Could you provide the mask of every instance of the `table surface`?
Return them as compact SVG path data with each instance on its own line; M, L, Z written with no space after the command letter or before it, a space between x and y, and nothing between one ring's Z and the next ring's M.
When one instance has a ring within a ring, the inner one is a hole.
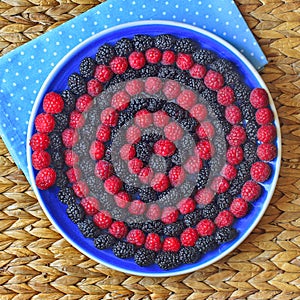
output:
M15 165L8 150L0 138L0 299L168 299L172 300L187 299L300 299L300 126L300 2L292 0L237 0L237 5L267 57L269 63L261 73L271 93L278 111L282 134L282 163L279 180L272 200L263 218L249 237L234 251L218 262L204 269L188 274L167 278L152 278L132 276L112 270L88 258L75 249L56 231L42 211L31 188L23 174ZM0 0L0 56L104 1L90 0Z

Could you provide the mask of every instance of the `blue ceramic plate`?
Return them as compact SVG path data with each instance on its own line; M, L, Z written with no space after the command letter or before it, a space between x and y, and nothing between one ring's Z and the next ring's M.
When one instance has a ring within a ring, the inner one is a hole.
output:
M127 273L144 276L169 276L182 274L194 271L207 266L226 256L242 242L251 233L263 215L272 197L276 184L280 168L281 148L281 143L279 123L274 103L270 100L271 105L275 118L275 123L277 130L277 137L276 144L278 151L278 157L271 162L272 172L271 178L263 184L264 190L259 199L255 201L249 214L245 217L236 221L234 226L239 232L237 238L230 242L223 244L217 249L206 254L196 263L182 266L165 272L155 265L148 267L140 267L131 259L122 260L114 256L111 250L99 250L95 248L91 239L84 238L77 226L70 221L65 212L66 206L57 199L57 187L44 191L39 190L35 184L35 179L36 172L32 166L31 159L32 152L29 143L31 137L34 132L34 120L37 114L42 111L42 99L47 92L54 91L61 91L67 88L68 75L79 70L79 63L84 57L94 56L99 46L106 42L114 43L122 37L132 37L136 34L146 34L155 35L167 33L180 37L188 37L199 42L203 48L210 49L216 52L221 56L235 63L246 79L246 83L252 88L257 87L267 88L257 71L244 56L224 40L206 31L186 24L158 20L156 21L146 21L129 23L111 28L101 32L84 41L74 49L57 64L44 83L38 95L30 119L27 140L27 156L29 173L33 189L45 213L58 230L75 248L96 261L114 269Z

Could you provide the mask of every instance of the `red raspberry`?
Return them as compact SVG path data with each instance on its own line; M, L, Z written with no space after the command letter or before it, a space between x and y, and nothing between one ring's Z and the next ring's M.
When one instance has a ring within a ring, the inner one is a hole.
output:
M122 185L122 181L116 176L114 175L108 178L108 179L104 181L104 187L106 192L113 195L117 194L121 189L123 184Z
M162 88L163 86L162 80L160 78L156 77L148 77L145 81L145 92L151 95L157 94Z
M112 78L113 74L113 73L109 66L103 65L97 65L95 69L94 77L102 83L106 83L107 82Z
M240 123L242 119L242 115L241 111L239 107L235 105L229 105L231 106L227 106L225 110L225 117L228 122L233 125Z
M130 160L134 158L136 154L135 147L131 144L124 144L121 148L119 153L122 160Z
M95 175L102 180L106 180L107 179L112 175L113 171L113 167L108 161L104 160L98 160L95 166Z
M56 178L56 173L52 168L48 167L40 170L37 174L35 179L36 185L39 189L43 190L47 190L48 189L55 184Z
M189 54L182 53L178 53L177 56L176 64L179 69L184 70L188 70L193 66L194 62L192 56Z
M186 214L190 213L194 211L196 207L196 205L195 201L191 198L183 198L178 202L177 207L179 210L181 214Z
M181 246L180 240L178 238L174 237L166 237L163 242L162 247L162 249L163 251L178 252Z
M216 176L212 181L211 185L211 189L219 194L221 193L225 193L229 188L230 184L229 183L225 178L221 176Z
M82 128L85 122L85 119L82 113L76 110L75 110L71 112L69 118L69 126L74 129L78 128Z
M176 151L176 147L174 143L167 139L163 139L156 142L153 147L154 153L161 156L166 157L172 156L175 152Z
M61 113L64 107L64 102L61 96L57 93L53 92L48 92L43 99L43 108L46 113L53 114Z
M41 150L45 150L49 147L50 143L50 140L47 134L43 133L37 133L33 134L30 140L30 145L33 151Z
M162 211L161 220L164 224L170 224L176 222L179 216L179 212L177 208L174 206L167 206L169 207L164 207Z
M123 221L114 221L110 226L108 230L110 234L119 239L121 239L123 238L127 235L128 229L126 225Z
M141 128L148 128L153 122L153 118L152 113L151 113L147 110L146 109L142 109L135 114L134 121L137 126Z
M226 106L228 106L234 103L235 99L234 92L232 88L228 86L226 86L217 91L217 100L219 104Z
M99 95L103 90L103 87L99 80L98 80L94 78L87 82L87 92L90 96L95 97Z
M161 216L161 209L159 205L157 204L150 204L146 213L146 217L151 220L158 220Z
M139 94L144 91L144 82L140 79L132 79L134 80L127 81L125 87L125 89L128 94L132 96Z
M126 237L127 242L128 242L138 247L143 245L145 241L145 235L142 230L138 229L133 229L129 231Z
M234 219L234 215L229 211L228 210L224 210L220 212L215 219L214 222L218 228L220 228L224 227L229 226L233 223Z
M101 210L93 216L93 220L96 226L97 226L101 229L106 229L110 227L112 223L112 219L111 215L108 211L104 210Z
M109 126L102 124L100 124L97 129L96 136L97 140L104 143L110 140L111 130Z
M44 133L48 133L52 132L55 126L55 120L53 116L49 114L45 113L39 113L41 114L37 115L34 122L36 130L39 132Z
M166 126L169 122L170 119L166 112L162 111L158 111L153 114L153 122L155 126L162 128Z
M230 210L233 215L237 218L241 218L245 216L247 214L248 208L248 204L244 199L240 198L235 198L232 202L230 206Z
M209 89L214 90L218 90L223 86L224 82L223 76L219 73L215 71L211 70L209 70L206 74L204 78L204 83Z
M122 74L127 70L128 66L128 62L126 58L127 57L120 57L116 56L118 57L114 57L109 64L112 71L114 73L119 75Z
M140 173L143 167L143 162L139 159L135 157L135 158L132 159L128 161L128 169L131 174L136 174L136 175Z
M114 199L117 206L121 208L126 208L129 204L131 202L131 198L129 194L128 193L124 191L121 191L114 195Z
M75 130L72 128L68 128L64 130L62 134L62 140L65 147L70 148L71 148L77 143L79 138L77 130Z
M195 107L194 105L190 111L191 116L195 118L198 122L202 122L207 116L207 111L206 107L202 104L196 104Z
M100 207L99 200L94 197L89 196L91 197L82 198L80 202L81 205L84 209L86 214L91 216L96 214L100 209Z
M191 174L195 174L199 172L202 168L203 167L203 163L201 159L197 156L190 156L185 162L183 167L187 172L187 173Z
M255 115L256 121L259 125L265 125L272 122L274 119L274 117L272 111L268 108L261 108L257 110Z
M198 234L196 229L189 227L188 227L181 233L180 238L181 244L186 247L191 247L195 246L196 242L198 238Z
M226 137L227 140L230 146L239 146L243 144L246 141L247 137L245 130L242 126L238 125L233 125L231 129L229 134Z
M68 167L72 167L78 164L79 160L79 158L78 154L73 151L74 150L68 149L66 151L65 149L64 155L64 159L65 163Z
M162 90L164 94L168 100L175 99L176 99L179 94L180 94L181 90L181 86L178 82L174 80L169 79L165 81L164 86Z
M227 151L226 156L227 161L228 163L233 165L237 165L241 163L244 157L243 149L239 146L236 147L230 146Z
M136 199L138 200L132 200L134 201L130 202L128 209L128 212L133 215L142 215L146 211L147 205L143 201Z
M81 174L81 170L77 167L72 167L66 171L66 174L68 179L70 183L74 183L80 180Z
M90 157L94 160L98 160L102 159L105 153L105 145L101 142L97 140L93 141L90 147L89 151Z
M209 219L203 219L196 225L196 229L200 237L201 236L210 236L214 233L215 229L215 225L213 221Z
M230 181L234 179L237 175L237 170L234 165L228 164L227 164L222 168L221 173L221 175L226 179Z
M252 90L250 94L250 102L254 108L258 109L261 108L267 107L269 103L269 98L267 92L262 88L256 88Z
M268 163L262 162L257 162L252 165L250 170L251 178L255 181L259 182L263 182L267 180L269 177L271 173L271 169Z
M215 129L213 125L210 121L203 121L205 122L201 122L199 126L196 129L196 133L200 139L210 139L214 137L215 133Z
M261 187L258 183L251 180L245 182L242 188L241 193L242 198L246 201L251 202L255 200L260 196L261 192Z
M179 105L186 110L190 110L196 103L197 99L197 95L191 90L187 89L185 89L178 95L177 100L178 105Z
M89 188L87 184L83 181L78 181L73 184L73 187L72 187L76 195L77 196L81 198L86 197L88 196L89 192Z
M129 63L130 66L134 69L138 70L144 67L146 60L144 54L141 52L137 52L135 51L130 54L128 59Z
M45 168L49 166L51 161L51 155L47 152L43 150L37 150L32 153L32 163L33 167L37 170L40 170Z
M149 167L144 167L140 172L138 175L140 181L144 184L149 184L151 181L154 175L154 174L153 170Z
M76 104L76 108L79 112L83 112L88 111L91 107L93 103L93 99L90 95L86 94L83 94L77 99Z
M167 50L163 52L162 55L161 63L164 65L171 65L175 63L176 59L176 55L173 51L169 50Z
M197 190L196 194L195 194L194 198L197 203L201 205L205 205L209 204L213 201L215 194L210 188L202 188L204 189Z
M277 153L277 149L275 145L270 143L266 143L264 144L260 144L257 149L257 155L260 160L267 161L271 161L276 158Z
M146 49L145 55L147 62L151 64L158 64L162 57L162 55L161 51L157 48L151 48L147 50Z
M196 64L194 64L189 70L190 76L197 79L201 79L204 78L204 77L206 73L206 69L204 65Z
M210 141L206 140L200 140L196 145L195 151L194 151L197 156L198 154L200 158L206 160L210 159L214 155L215 149L213 145Z
M126 91L122 90L117 92L112 96L111 105L112 107L119 111L125 110L129 105L130 101L130 96Z
M176 187L181 185L184 181L186 177L185 171L184 171L183 167L179 166L173 166L169 172L169 179L172 186Z
M126 132L126 139L129 144L134 144L140 141L141 137L141 131L137 126L133 125L128 128Z
M108 107L102 111L100 116L101 122L105 125L112 127L116 126L117 124L118 119L118 115L117 111L113 108L112 107Z
M156 233L149 233L146 238L145 243L145 248L153 251L158 252L161 248L162 245L161 244L160 236Z
M156 173L150 183L151 187L156 191L158 192L162 192L166 190L169 186L170 185L168 177L165 174L161 173Z
M180 140L183 136L184 132L180 125L178 123L174 122L171 122L165 126L164 129L165 137L171 141L174 142Z
M274 125L272 124L266 124L268 125L263 125L259 128L257 132L257 136L258 140L264 143L271 143L276 137L276 129Z

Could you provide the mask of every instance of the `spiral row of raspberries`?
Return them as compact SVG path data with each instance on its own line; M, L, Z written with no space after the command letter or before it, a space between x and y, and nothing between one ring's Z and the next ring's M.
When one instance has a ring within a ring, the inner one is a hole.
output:
M58 186L58 199L67 206L67 214L78 227L85 237L94 239L95 246L99 249L112 248L113 253L120 258L133 258L140 267L155 264L165 270L198 261L203 254L236 237L238 231L233 227L235 219L246 216L254 201L262 194L263 184L271 175L271 161L277 157L276 133L273 114L269 106L269 96L263 88L249 89L232 63L201 47L189 38L177 38L166 33L153 37L148 35L136 35L132 38L122 38L113 45L105 44L100 47L94 57L84 58L80 63L79 72L71 74L68 79L68 89L61 92L52 91L45 95L41 111L35 118L35 131L30 141L32 151L32 164L36 172L36 185L41 191Z

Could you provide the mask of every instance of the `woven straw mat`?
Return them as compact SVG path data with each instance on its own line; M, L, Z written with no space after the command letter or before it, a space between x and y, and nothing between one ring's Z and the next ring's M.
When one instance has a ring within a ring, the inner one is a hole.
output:
M215 264L193 273L167 278L153 278L132 276L112 270L86 257L71 246L53 227L42 211L31 188L21 171L17 168L4 144L0 141L0 299L131 299L254 299L300 299L300 113L300 82L299 78L300 64L300 0L238 0L237 4L268 59L269 63L262 72L262 76L269 88L278 110L283 138L283 155L280 176L275 193L263 218L253 232L237 249ZM0 51L2 55L72 18L97 5L102 1L95 0L0 0Z

